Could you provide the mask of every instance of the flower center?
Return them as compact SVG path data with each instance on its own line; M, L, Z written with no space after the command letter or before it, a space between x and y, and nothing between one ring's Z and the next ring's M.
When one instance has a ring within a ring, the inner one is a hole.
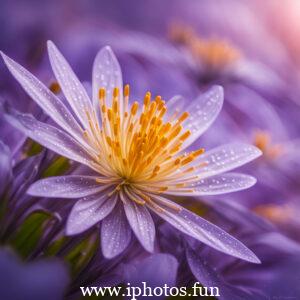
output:
M181 114L177 112L167 114L166 104L160 96L152 97L150 92L146 92L142 106L136 101L129 107L129 85L125 85L122 97L118 88L114 88L112 98L107 100L105 88L100 88L99 93L99 113L103 124L99 125L95 113L91 115L87 113L90 127L84 131L84 135L91 146L98 151L97 162L99 172L120 188L131 186L141 188L146 182L148 186L154 185L157 191L167 190L171 179L178 178L176 173L179 169L184 176L196 168L190 164L204 152L203 148L187 153L181 153L182 145L192 133L188 130L184 131L183 124L189 115L186 111ZM184 185L177 180L175 185L179 188ZM98 179L103 183L106 179Z

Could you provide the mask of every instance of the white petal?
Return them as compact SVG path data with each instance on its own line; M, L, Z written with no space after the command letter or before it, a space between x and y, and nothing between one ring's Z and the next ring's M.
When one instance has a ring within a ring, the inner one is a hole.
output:
M155 228L153 220L148 210L145 206L137 204L131 200L127 199L124 205L124 209L126 214L127 219L133 231L137 238L145 249L150 252L153 252L154 248L155 232Z
M89 127L87 113L88 111L92 116L92 107L91 102L86 91L81 83L76 76L68 63L63 56L52 42L48 40L48 50L50 62L54 73L62 89L65 96L76 115L83 125L87 128Z
M111 213L117 201L117 196L108 198L106 194L96 194L82 199L76 202L72 209L67 221L66 228L66 235L72 235L77 234L83 232L102 220Z
M37 142L47 148L63 156L89 166L93 159L89 153L73 138L63 131L48 124L37 121L33 116L27 114L23 114L15 112L14 111L14 115L5 115L5 119L12 125Z
M82 129L72 115L59 98L54 95L47 87L28 71L20 65L5 55L6 54L1 53L2 56L8 68L13 75L18 81L27 93L44 111L47 114L60 126L78 140L82 142Z
M236 168L245 164L259 157L262 153L259 149L254 146L240 143L231 143L213 149L205 153L195 160L194 165L202 165L200 169L196 173L203 178L226 172Z
M183 149L190 145L201 136L203 132L205 132L214 121L218 115L222 107L224 95L222 86L212 86L208 91L201 95L196 99L185 109L190 115L186 122L185 128L191 130L191 135L186 141L183 146Z
M66 176L58 176L42 179L32 184L28 190L27 193L31 195L38 196L46 197L65 198L79 198L94 194L108 188L104 185L99 184L96 180L97 177L92 176L72 175L68 175Z
M215 195L233 192L242 190L248 188L252 186L256 183L256 179L253 177L248 175L237 173L225 173L225 174L213 176L208 178L202 179L193 186L192 186L195 191L196 195Z
M239 191L248 188L252 186L256 183L256 179L253 177L248 175L237 173L227 173L201 179L186 187L187 190L192 188L195 192L183 192L185 191L179 192L174 191L170 192L166 191L165 194L180 195L190 196L213 195L217 195L222 194Z
M112 258L118 255L124 251L128 245L131 239L131 229L126 218L123 206L122 204L117 204L111 214L110 214L102 221L101 230L101 244L103 255L107 258Z
M121 69L117 59L114 54L112 50L108 45L99 51L95 59L93 66L93 102L96 112L99 108L99 88L106 88L106 102L110 107L112 104L113 90L115 87L119 88L120 102L120 109L122 112L123 106L123 86Z
M250 262L256 263L260 263L260 262L256 255L243 244L220 228L197 215L189 211L169 200L160 196L153 197L156 199L161 207L165 209L164 213L157 210L154 210L159 216L182 232L196 239L217 250ZM178 208L178 211L173 211L163 204L166 203Z

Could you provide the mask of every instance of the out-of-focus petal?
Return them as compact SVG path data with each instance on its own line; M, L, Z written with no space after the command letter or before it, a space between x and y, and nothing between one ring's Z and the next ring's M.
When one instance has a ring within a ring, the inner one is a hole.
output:
M106 102L108 106L112 105L113 94L113 90L116 86L119 90L120 104L120 109L122 112L123 106L123 89L122 74L120 66L117 59L114 54L112 50L109 46L104 46L98 53L95 59L93 66L93 102L95 110L98 111L99 109L99 88L106 88Z
M67 176L53 177L42 179L32 184L28 190L27 193L34 196L48 197L67 198L78 198L88 196L94 194L103 190L107 187L96 182L96 177L90 176L72 175Z
M103 195L100 193L80 199L73 207L67 221L66 228L66 235L72 235L77 234L83 232L102 220L111 213L117 201L117 197L109 197L105 194Z
M260 263L260 261L252 251L239 241L218 227L195 214L160 196L155 196L155 199L160 203L158 204L166 210L163 212L155 211L159 216L179 230L188 235L206 244L215 249L241 259L254 263ZM172 210L166 206L164 206L169 204L173 207L176 207L178 211Z
M201 95L197 98L188 106L186 110L190 115L186 122L186 129L189 129L191 131L191 135L186 141L183 146L183 148L186 148L199 138L202 133L205 132L214 121L218 115L222 107L223 103L224 94L222 86L214 86L205 93Z
M229 171L245 164L259 157L262 153L259 149L254 146L240 143L231 143L213 149L205 153L198 158L194 163L194 165L201 165L201 167L198 171L198 175L203 178Z
M131 239L131 229L126 218L122 204L118 203L115 207L111 214L110 214L105 218L103 219L101 227L101 244L103 255L107 258L112 258L118 255L124 251L128 245Z
M146 282L147 286L153 288L166 286L172 287L176 285L176 279L178 266L178 262L175 257L169 254L163 253L157 253L143 259L140 259L125 266L124 270L125 274L126 281L132 285L138 287L143 288L143 282ZM164 299L166 296L159 297L159 296L154 299ZM139 299L146 299L150 297L139 297Z
M40 172L40 169L45 158L45 152L43 151L36 155L27 158L22 160L15 165L13 169L13 173L14 177L11 185L11 189L12 193L11 196L10 201L12 201L26 197L26 192L29 186L36 180Z
M20 261L10 252L2 249L0 252L0 270L1 274L5 274L5 276L1 276L0 287L0 291L1 299L5 299L18 300L25 299L38 300L42 299L47 300L61 300L67 288L70 281L67 268L63 263L56 259L41 260L34 262L25 264Z
M15 112L14 111L14 115L5 115L5 117L12 125L37 142L47 148L59 154L68 158L82 163L86 165L90 165L92 158L88 152L73 138L61 130L50 125L42 122L37 121L33 116L27 114L23 114Z
M11 158L11 154L9 149L0 139L0 196L5 189L7 184L11 178L12 174Z
M54 95L47 87L28 71L20 65L5 55L6 54L1 53L6 65L10 71L13 75L18 81L27 93L44 111L47 114L60 126L67 131L74 137L81 141L82 141L82 130L81 128L73 116L59 98Z
M54 73L62 89L65 96L76 115L84 126L86 128L90 127L89 126L87 115L87 112L92 115L92 107L91 102L86 91L68 63L63 56L52 42L48 40L48 50L50 62Z
M225 282L218 272L213 269L206 260L201 258L201 254L197 254L197 253L189 247L186 250L187 261L193 274L196 278L203 286L210 287L218 287L220 296L225 299L239 300L243 299L244 300L248 300L253 299L251 295L246 293L241 290L239 290L233 286L231 286Z
M124 205L124 207L127 219L133 231L137 238L145 249L150 252L153 252L154 247L155 233L155 228L153 220L147 208L143 205L139 205L128 199ZM124 196L123 199L124 200L126 196Z
M221 277L220 274L219 274L209 267L209 265L206 261L201 259L201 254L197 255L194 250L193 251L190 247L186 247L186 254L188 263L195 277L205 286L217 286L220 288Z

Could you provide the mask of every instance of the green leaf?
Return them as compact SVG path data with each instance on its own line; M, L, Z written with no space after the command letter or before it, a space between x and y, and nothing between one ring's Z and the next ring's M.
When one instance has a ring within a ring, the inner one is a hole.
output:
M41 145L34 141L29 138L28 138L24 147L24 154L28 156L33 156L39 154L43 149L43 147Z
M5 221L6 214L9 208L8 204L9 202L9 200L6 192L1 199L0 197L0 244L3 242L4 234L6 230L6 226Z
M24 259L29 257L36 249L45 233L46 229L49 230L52 226L56 224L57 218L50 213L42 210L36 210L27 216L10 239L9 238L9 243Z
M200 216L204 216L206 215L208 211L208 207L206 206L202 203L192 202L193 203L188 203L186 206L189 210Z
M0 222L4 217L8 207L8 199L7 194L4 194L3 197L0 198Z
M90 261L94 256L98 248L99 244L99 234L98 230L96 230L82 240L71 249L64 257L65 260L69 263L71 270L71 274L75 277L78 273L84 269L84 268Z
M68 159L63 157L58 157L57 159L53 161L47 169L43 172L41 177L43 178L52 176L56 176L64 174L70 167L70 163Z
M62 237L54 241L48 246L44 252L44 255L47 256L54 256L58 254L58 253L70 239L70 237L62 236Z

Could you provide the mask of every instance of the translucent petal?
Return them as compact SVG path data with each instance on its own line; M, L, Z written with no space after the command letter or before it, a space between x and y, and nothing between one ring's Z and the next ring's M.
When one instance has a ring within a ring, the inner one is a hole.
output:
M221 276L211 268L209 264L201 257L201 253L198 254L188 246L187 245L186 250L187 261L194 275L203 285L208 286L217 286L219 287L221 283L224 284L224 283Z
M201 168L197 172L200 177L203 178L215 175L221 173L229 171L245 164L253 160L261 155L262 153L259 149L254 146L240 143L231 143L213 149L205 153L198 158L194 163L194 165L201 165Z
M236 173L225 173L227 174L218 175L208 178L202 179L194 185L192 185L193 189L196 190L194 194L201 195L215 195L233 192L242 190L248 188L252 186L256 183L256 179L253 177L248 175Z
M131 200L128 199L124 205L124 207L127 219L131 227L137 238L145 249L150 252L153 252L154 248L155 228L153 220L148 210L145 206L137 204Z
M157 210L154 210L161 218L168 222L176 228L186 234L202 242L215 249L241 259L254 263L260 263L260 262L256 255L243 244L239 241L215 225L207 221L199 216L160 196L154 196L159 205L165 209L164 213ZM167 207L163 204L168 204L178 208L178 212Z
M256 179L253 177L248 175L237 173L227 173L218 175L202 179L186 187L186 189L192 188L195 192L179 192L173 191L175 192L170 192L166 191L165 194L181 195L192 196L199 195L216 195L228 193L242 190L248 188L252 186L256 183Z
M112 213L107 216L102 222L101 229L101 244L103 255L107 258L112 258L118 255L124 251L129 244L131 237L131 229L126 218L123 207L121 203L118 203L115 207Z
M167 102L167 117L171 117L175 114L177 115L184 111L184 109L187 103L187 100L181 96L179 95L177 95L173 97Z
M214 121L218 115L222 107L224 95L222 86L212 86L206 93L202 94L197 98L185 109L190 115L186 122L185 129L189 129L191 131L191 135L186 141L182 147L185 148L192 144L196 140L205 132Z
M110 107L112 104L113 90L115 87L119 88L120 102L120 109L122 112L123 106L123 86L121 69L117 59L114 54L112 50L109 46L105 46L98 53L95 59L93 66L93 98L94 108L99 111L99 88L106 88L106 102Z
M5 115L6 120L10 122L12 125L20 130L25 134L40 144L49 149L59 154L68 158L87 165L90 166L90 164L93 159L87 151L75 140L70 136L61 130L52 126L48 124L37 121L33 116L27 114L23 114L15 112L14 111L14 115Z
M92 107L91 102L86 91L68 63L63 56L52 42L48 40L48 51L51 65L54 73L62 89L65 96L76 115L83 125L87 128L89 127L87 113L88 111L92 116Z
M27 193L31 195L38 196L50 197L65 198L78 198L83 197L94 194L103 190L107 187L96 182L96 177L91 176L71 175L65 176L53 177L42 179L32 184L28 190Z
M94 194L96 195L89 196L79 200L73 207L67 221L66 228L66 235L72 235L77 234L83 232L102 220L111 213L117 201L117 196L108 198L106 194Z
M202 253L197 252L193 250L189 247L187 247L186 252L187 261L191 270L193 274L196 278L203 286L218 287L220 291L219 294L222 295L223 299L239 300L243 299L244 300L248 300L253 299L253 294L252 296L244 292L243 290L236 288L236 286L230 284L224 281L224 280L220 273L207 261L205 259L202 255Z
M59 98L54 95L47 87L28 71L20 65L2 53L1 53L6 65L10 71L13 75L18 81L27 93L44 111L47 114L60 126L78 140L82 142L82 130L81 128L73 116Z

